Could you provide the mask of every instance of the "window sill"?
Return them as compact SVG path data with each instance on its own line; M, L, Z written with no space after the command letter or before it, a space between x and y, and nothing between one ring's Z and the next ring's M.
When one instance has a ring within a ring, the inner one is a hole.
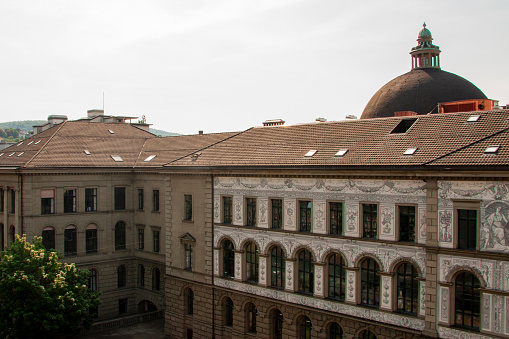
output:
M192 219L182 219L182 222L185 223L194 223L194 220Z

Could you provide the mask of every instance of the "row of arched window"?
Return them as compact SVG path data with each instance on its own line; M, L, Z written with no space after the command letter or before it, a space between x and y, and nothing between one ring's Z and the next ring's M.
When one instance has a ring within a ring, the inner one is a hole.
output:
M117 267L117 287L122 288L127 286L127 281L128 274L127 269L125 265L121 265ZM154 268L152 271L152 290L159 291L161 288L161 274L159 268ZM137 283L139 287L145 287L145 276L146 274L144 265L140 264L138 266Z

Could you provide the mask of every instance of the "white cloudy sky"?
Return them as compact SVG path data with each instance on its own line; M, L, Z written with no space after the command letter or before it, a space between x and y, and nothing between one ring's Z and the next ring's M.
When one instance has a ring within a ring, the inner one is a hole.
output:
M424 20L442 51L441 60L442 69L461 75L477 85L490 98L500 100L501 104L509 103L508 33L509 1L434 0L424 1L396 0L389 1L373 0L344 1L340 0L224 0L137 1L1 0L0 5L0 95L2 114L0 121L45 119L52 114L63 114L74 120L85 116L88 109L102 108L104 91L106 114L145 117L154 128L191 135L201 130L207 132L236 131L259 125L266 119L281 118L290 124L314 121L318 117L340 121L348 114L360 115L371 96L384 84L393 78L411 69L410 51Z

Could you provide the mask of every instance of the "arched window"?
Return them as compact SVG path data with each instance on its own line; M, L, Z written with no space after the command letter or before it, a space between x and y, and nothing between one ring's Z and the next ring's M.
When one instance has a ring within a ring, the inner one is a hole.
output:
M335 253L329 256L328 265L328 297L331 298L344 301L345 297L345 279L346 275L344 262L343 257L339 254Z
M97 226L93 224L91 224L87 226L86 231L86 253L89 254L93 253L97 253L98 249L98 245L97 243L98 239L97 234Z
M139 265L138 270L138 282L140 287L144 287L145 285L145 269L144 265Z
M284 320L282 312L278 309L274 309L272 312L271 321L272 335L272 339L282 339L283 320Z
M42 232L42 240L43 246L47 249L45 250L55 249L55 231L53 227L45 227Z
M91 291L97 291L97 271L96 269L92 269L90 270L89 279L89 287Z
M258 269L259 263L258 250L257 246L253 243L249 243L246 248L246 281L254 283L258 283Z
M64 255L67 256L72 256L77 254L77 232L76 227L72 226L67 226L64 232Z
M480 284L478 279L472 274L468 272L462 272L456 277L455 286L455 325L478 331L480 322Z
M225 298L224 308L225 326L233 326L233 312L234 306L233 302L231 298L227 297L228 298Z
M363 339L377 339L376 335L373 332L369 330L364 330L361 335L360 338Z
M314 269L312 261L312 257L310 252L306 250L301 250L298 255L298 291L304 293L309 294L313 294L314 284Z
M270 253L271 267L271 286L278 288L284 288L285 284L285 265L284 254L282 250L278 245L272 248Z
M226 240L223 244L223 276L226 277L230 278L234 278L234 274L235 258L234 248L233 244L230 240Z
M194 293L190 288L186 288L185 293L184 291L185 303L186 314L189 315L193 315L194 311Z
M115 250L122 250L126 249L126 226L124 222L122 221L118 221L115 226Z
M9 238L10 242L14 242L15 240L15 227L12 225L11 224L9 231Z
M246 320L247 326L247 331L251 333L256 333L256 324L257 310L256 306L252 303L248 303L246 310L247 322Z
M152 289L157 291L160 290L160 270L157 268L155 268L152 272Z
M411 264L406 262L399 265L397 272L397 310L415 315L417 314L418 302L418 297L419 283L417 279L418 273L415 267Z
M338 323L334 322L330 324L328 334L328 339L343 339L343 331L341 327Z
M117 282L118 288L122 288L126 286L127 282L127 274L125 265L120 265L117 269Z
M312 325L311 321L307 316L303 316L300 320L299 327L299 339L310 339L311 337L311 333Z
M377 307L379 306L380 290L380 286L379 267L377 263L373 258L367 258L362 261L361 266L361 304L363 305Z

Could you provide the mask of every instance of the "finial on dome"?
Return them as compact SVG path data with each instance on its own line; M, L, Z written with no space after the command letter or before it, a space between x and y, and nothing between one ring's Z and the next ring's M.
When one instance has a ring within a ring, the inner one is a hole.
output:
M424 21L423 26L425 29L426 27L426 23Z

